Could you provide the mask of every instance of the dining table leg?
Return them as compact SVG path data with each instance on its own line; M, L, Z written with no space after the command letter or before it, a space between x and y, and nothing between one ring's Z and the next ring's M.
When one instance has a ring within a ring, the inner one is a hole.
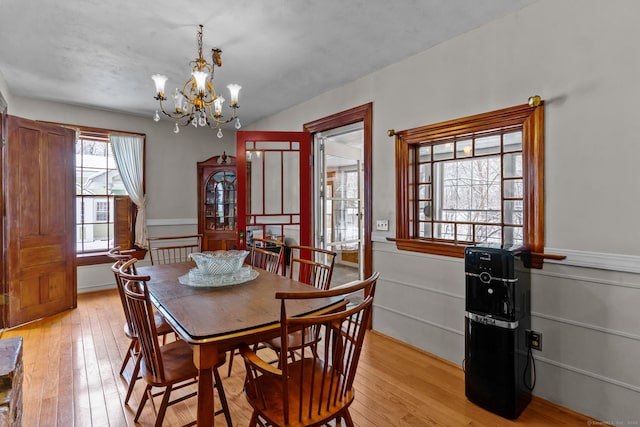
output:
M193 360L199 374L198 383L197 408L197 427L210 427L214 426L215 419L213 375L213 368L218 359L218 350L216 344L206 344L204 345L195 345L193 352Z

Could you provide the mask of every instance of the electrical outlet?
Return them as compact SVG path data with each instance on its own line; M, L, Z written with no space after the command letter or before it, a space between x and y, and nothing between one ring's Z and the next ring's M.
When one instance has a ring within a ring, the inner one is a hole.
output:
M528 340L530 348L535 350L542 351L542 333L535 331L527 331Z
M376 230L379 231L388 231L389 229L389 221L387 220L377 220L376 223Z

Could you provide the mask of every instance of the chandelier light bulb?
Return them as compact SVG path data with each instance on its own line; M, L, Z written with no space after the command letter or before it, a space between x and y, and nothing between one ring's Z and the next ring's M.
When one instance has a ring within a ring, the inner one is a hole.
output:
M192 73L196 83L197 91L204 92L206 88L206 80L209 74L203 71L195 71Z
M218 96L214 101L214 107L215 115L218 116L222 114L222 106L225 100L225 98L221 96Z
M156 92L156 96L160 97L164 96L164 90L165 84L168 79L166 76L159 74L153 74L152 78L155 84Z
M158 110L156 110L154 116L153 115L153 119L155 122L159 122L160 120L160 118Z
M230 84L226 87L229 89L231 101L231 106L236 106L238 103L239 91L240 91L242 87L240 85L236 84Z
M221 128L218 128L217 136L220 140L223 136L223 133Z
M176 88L173 97L174 101L174 105L176 112L182 111L181 110L181 108L183 104L183 97L178 88Z

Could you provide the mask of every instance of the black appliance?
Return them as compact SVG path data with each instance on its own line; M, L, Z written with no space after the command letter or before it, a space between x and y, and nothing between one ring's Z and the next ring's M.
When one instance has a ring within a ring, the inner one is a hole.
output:
M522 260L528 255L524 251L500 248L474 246L465 249L465 275L466 279L465 302L465 394L470 401L492 412L509 419L516 419L531 400L531 387L532 382L528 333L531 327L530 310L530 275Z

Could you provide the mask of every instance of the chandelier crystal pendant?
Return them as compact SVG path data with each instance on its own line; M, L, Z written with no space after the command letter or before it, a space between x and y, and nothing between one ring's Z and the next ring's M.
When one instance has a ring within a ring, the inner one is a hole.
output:
M163 103L167 98L164 91L165 84L168 78L160 74L154 74L152 78L156 87L156 94L154 98L159 101L161 113L175 120L174 133L178 133L181 126L192 125L197 128L207 126L218 130L217 135L220 139L223 135L220 126L235 120L235 128L240 129L241 125L237 113L238 107L238 97L241 86L236 84L229 84L230 99L231 117L225 118L222 113L222 109L225 98L216 94L214 86L214 67L221 67L222 63L221 55L222 51L216 47L211 50L212 61L210 65L202 56L202 43L203 25L201 25L197 35L198 51L198 57L189 63L192 68L192 75L181 90L177 88L172 96L173 108L167 111ZM161 118L157 109L154 116L154 121L158 122Z

